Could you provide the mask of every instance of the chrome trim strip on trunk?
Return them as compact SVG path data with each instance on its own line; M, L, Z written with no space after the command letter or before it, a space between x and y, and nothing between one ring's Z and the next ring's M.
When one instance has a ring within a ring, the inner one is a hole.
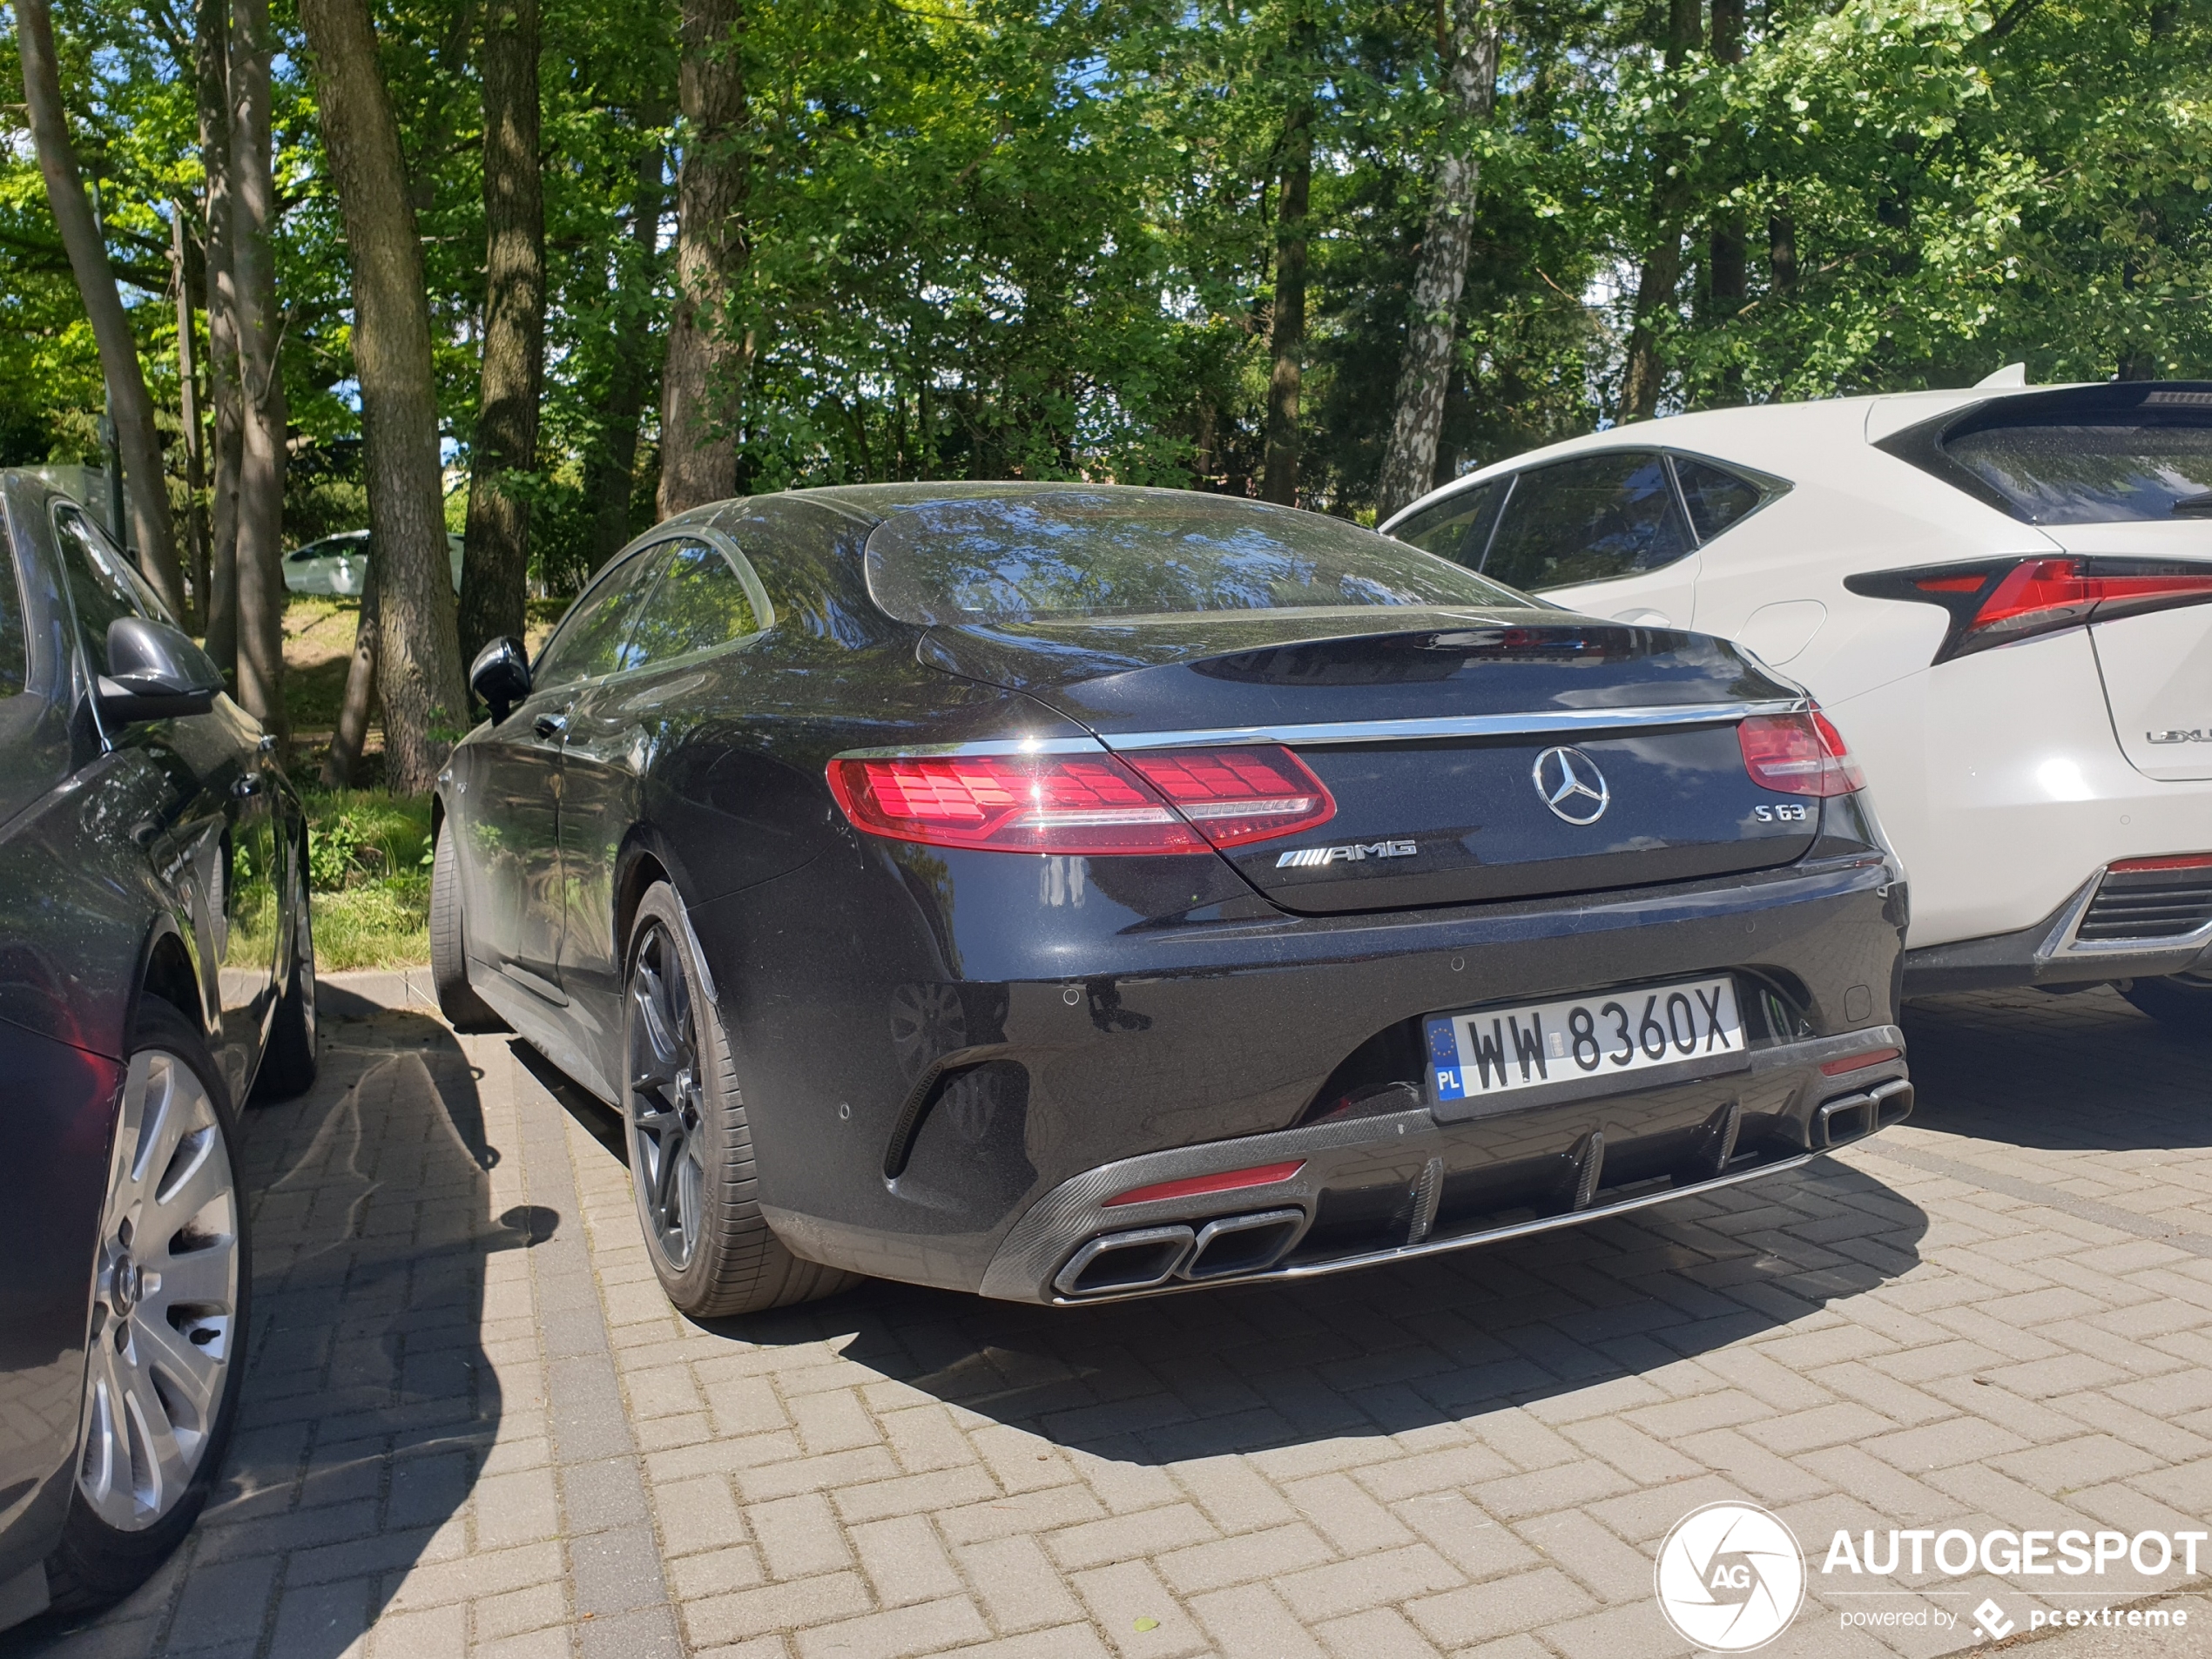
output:
M1727 703L1526 711L1506 714L1420 717L1390 719L1103 733L1098 737L1021 738L873 747L841 752L836 759L860 759L949 755L997 756L1076 754L1260 744L1318 746L1479 738L1592 734L1616 731L1733 723L1750 717L1805 712L1811 700L1799 698Z
M1095 738L1086 737L1011 738L871 747L840 752L835 759L902 759L954 755L979 757L1082 754L1094 756L1106 752L1106 746Z
M1811 706L1808 698L1789 698L1752 702L1527 711L1508 714L1424 717L1392 719L1100 734L1106 746L1117 752L1269 743L1297 746L1335 745L1474 738L1589 734L1620 730L1732 723L1753 716L1804 712Z

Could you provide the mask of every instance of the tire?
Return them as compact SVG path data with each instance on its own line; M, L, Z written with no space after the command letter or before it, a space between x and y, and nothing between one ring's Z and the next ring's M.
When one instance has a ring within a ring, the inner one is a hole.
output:
M2212 1041L2212 976L2186 974L2171 976L2135 980L2121 993L2128 1001L2182 1035Z
M674 891L664 882L652 886L642 899L631 934L624 985L624 1042L628 1084L623 1105L625 1137L638 1217L657 1277L672 1304L694 1319L746 1314L826 1297L857 1283L860 1276L800 1258L781 1244L760 1213L750 1128L726 1035L717 1008L698 989L703 981Z
M219 1470L241 1397L250 1331L251 1275L249 1220L233 1157L237 1123L219 1073L196 1028L169 1004L147 998L138 1022L101 1219L79 1442L61 1540L45 1565L52 1602L64 1612L94 1608L130 1593L158 1568L194 1524ZM144 1431L155 1421L167 1426L171 1457ZM157 1393L149 1366L158 1358L165 1384Z
M470 987L467 974L459 877L448 824L442 819L435 833L428 925L433 984L441 1011L451 1027L459 1033L495 1032L508 1029L504 1022Z
M313 1086L317 1072L317 985L310 900L304 840L293 864L292 879L294 938L293 957L284 993L276 1010L267 1046L252 1093L256 1103L295 1098Z

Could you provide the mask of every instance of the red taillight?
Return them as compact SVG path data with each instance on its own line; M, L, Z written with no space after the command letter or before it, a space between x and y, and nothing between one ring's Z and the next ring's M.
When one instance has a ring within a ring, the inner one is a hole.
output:
M2007 559L1970 566L1871 573L1847 577L1847 589L1871 597L1915 600L1940 605L1951 614L1951 624L1933 658L1936 662L2070 626L2212 599L2212 568L2202 563L2102 556Z
M1304 1168L1304 1159L1233 1171L1167 1182L1127 1190L1106 1200L1103 1207L1115 1207L1164 1199L1189 1197L1282 1183L1296 1176Z
M2159 872L2212 867L2212 853L2161 856L2116 860L2107 867L2108 873L2116 874Z
M938 846L1082 855L1185 853L1253 841L1309 828L1333 816L1336 804L1318 781L1290 752L1272 747L1158 752L1124 759L1109 754L904 757L833 760L827 772L831 791L853 826L872 834Z
M1337 808L1330 792L1295 754L1278 746L1136 753L1127 760L1214 845L1225 847L1309 829L1332 818Z
M1865 786L1864 776L1839 732L1824 714L1816 709L1806 713L1750 717L1738 725L1739 744L1748 773L1756 783L1777 792L1824 798L1851 793Z

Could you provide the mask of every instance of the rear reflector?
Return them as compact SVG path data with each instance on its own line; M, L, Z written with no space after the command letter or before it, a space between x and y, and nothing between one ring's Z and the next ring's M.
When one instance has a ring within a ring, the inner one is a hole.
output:
M1295 1177L1304 1167L1304 1159L1163 1183L1127 1190L1105 1201L1105 1207L1120 1206L1166 1199L1183 1198L1279 1184Z
M1847 577L1846 589L1871 597L1914 600L1942 605L1952 620L1932 660L1936 662L2078 624L2212 600L2212 564L2188 561L2066 556L2012 558L1967 566L1877 572Z
M1885 1047L1843 1056L1822 1062L1821 1069L1824 1076L1837 1076L1899 1057L1901 1050L1895 1047Z
M2141 858L2114 861L2108 867L2108 873L2117 874L2194 869L2212 867L2212 853Z
M1317 778L1285 748L1263 747L1150 752L1129 760L1109 754L978 756L942 755L832 760L826 774L833 794L854 826L868 833L934 846L1081 855L1190 853L1309 830L1335 815L1335 802Z
M1739 744L1748 773L1756 783L1777 792L1824 798L1851 793L1865 786L1864 776L1838 730L1824 714L1815 709L1806 713L1751 717L1738 725Z

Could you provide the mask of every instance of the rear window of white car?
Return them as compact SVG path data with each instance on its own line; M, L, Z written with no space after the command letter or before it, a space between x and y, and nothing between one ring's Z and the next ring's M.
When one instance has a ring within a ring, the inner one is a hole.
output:
M2055 525L2185 519L2212 516L2212 387L2122 383L2002 399L1946 425L1938 434L1916 429L1881 447L1944 477L2029 523Z

